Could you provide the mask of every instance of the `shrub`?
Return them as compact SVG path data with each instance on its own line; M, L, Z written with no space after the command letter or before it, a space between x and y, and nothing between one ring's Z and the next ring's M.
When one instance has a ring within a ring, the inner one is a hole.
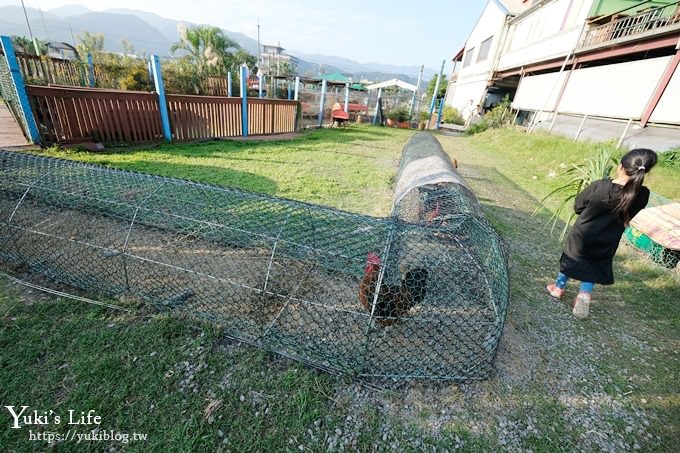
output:
M569 227L573 222L576 216L572 208L575 199L579 193L594 181L601 179L610 175L614 167L618 165L618 161L612 156L617 152L616 148L611 145L599 145L597 153L593 156L581 164L571 164L571 168L568 169L559 177L566 181L563 185L552 191L541 200L538 208L534 211L534 215L546 206L546 202L553 197L557 197L560 203L558 207L553 213L550 219L552 233L558 221L567 212L571 212L560 235L560 241L564 240Z
M482 119L472 123L465 129L465 134L468 135L473 135L484 131L488 129L489 125L483 117Z
M484 115L484 118L490 128L500 128L510 126L513 119L513 114L510 105L511 103L507 94L500 103Z
M442 121L443 123L459 125L463 125L465 122L461 114L457 109L453 107L448 106L444 108L442 115Z
M399 122L410 121L409 107L405 105L400 105L390 110L387 116L390 120Z
M149 79L147 70L145 68L137 67L128 69L127 74L120 78L118 82L119 88L123 90L143 91L147 91L151 89L151 84Z

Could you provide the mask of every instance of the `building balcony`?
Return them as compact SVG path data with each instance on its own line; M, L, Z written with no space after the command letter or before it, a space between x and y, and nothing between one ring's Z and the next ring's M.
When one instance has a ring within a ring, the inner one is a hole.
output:
M624 15L614 15L606 17L611 21L601 24L597 24L589 29L583 34L579 46L579 51L593 49L598 47L615 45L659 35L672 33L680 31L680 1L661 7L649 9L630 16Z

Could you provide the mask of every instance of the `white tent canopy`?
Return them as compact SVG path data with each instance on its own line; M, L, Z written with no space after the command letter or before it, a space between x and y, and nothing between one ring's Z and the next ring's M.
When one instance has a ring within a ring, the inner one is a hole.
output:
M366 87L368 91L383 88L396 86L416 93L417 88L416 86L398 79L392 79L390 80L370 85Z

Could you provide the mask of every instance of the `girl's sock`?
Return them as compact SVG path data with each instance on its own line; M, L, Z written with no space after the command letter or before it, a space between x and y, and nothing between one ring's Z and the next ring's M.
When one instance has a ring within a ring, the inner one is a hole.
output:
M592 294L594 286L594 283L588 282L582 282L580 286L580 292L586 292L584 293Z
M555 285L557 288L564 289L566 286L568 279L568 277L564 274L560 272L559 272L556 280ZM591 289L592 291L592 287L591 285Z

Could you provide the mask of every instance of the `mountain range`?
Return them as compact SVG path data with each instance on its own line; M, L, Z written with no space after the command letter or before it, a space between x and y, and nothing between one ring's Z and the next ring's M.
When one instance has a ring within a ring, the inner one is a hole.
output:
M138 10L120 8L110 9L100 12L92 11L81 5L67 5L45 11L26 7L26 12L34 35L42 39L75 44L79 33L86 31L93 33L103 33L105 49L114 52L122 52L122 39L127 40L134 48L137 54L157 54L161 56L169 56L169 47L179 39L178 27L182 25L189 27L197 24L162 17L156 14ZM416 66L402 66L374 63L360 63L346 58L287 50L287 53L299 59L298 72L302 75L317 76L322 73L340 72L357 80L365 79L381 81L397 78L415 84L420 68ZM0 34L28 36L26 21L22 8L18 6L0 6ZM257 51L257 41L244 34L223 29L225 34L236 41L246 50L255 55ZM434 70L425 67L423 75L425 82L436 74Z

